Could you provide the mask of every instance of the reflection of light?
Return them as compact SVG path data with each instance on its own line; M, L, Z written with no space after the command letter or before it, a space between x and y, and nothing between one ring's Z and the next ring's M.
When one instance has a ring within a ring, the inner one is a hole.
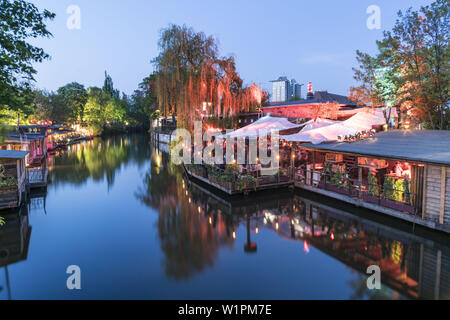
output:
M233 232L232 235L233 239L236 239L236 232Z
M259 233L259 229L260 228L256 227L255 232L257 235Z
M188 191L186 189L185 195L187 196L188 195Z
M279 228L279 224L277 221L275 225L276 230L280 229Z
M198 211L200 214L201 210L201 207L199 205L198 207Z
M212 219L213 218L209 217L209 224L212 224Z
M265 217L263 221L265 225L266 223L267 225L267 219Z
M189 197L188 202L191 203L191 198L190 199Z
M303 246L304 252L309 253L310 248L309 245L305 239Z
M331 237L330 235L331 240L334 240L335 238L334 233L331 233Z

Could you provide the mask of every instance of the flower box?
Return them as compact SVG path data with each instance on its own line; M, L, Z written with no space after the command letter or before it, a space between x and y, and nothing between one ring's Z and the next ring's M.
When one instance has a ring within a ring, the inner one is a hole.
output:
M407 204L394 201L387 199L381 199L380 202L381 205L385 207L389 208L402 212L406 212L412 214L414 214L414 210L415 211L413 206Z
M372 195L365 193L364 192L362 197L364 202L366 202L375 204L379 204L379 199L376 197Z
M276 183L277 182L277 178L274 176L268 176L260 178L259 179L258 181L259 185L268 184Z

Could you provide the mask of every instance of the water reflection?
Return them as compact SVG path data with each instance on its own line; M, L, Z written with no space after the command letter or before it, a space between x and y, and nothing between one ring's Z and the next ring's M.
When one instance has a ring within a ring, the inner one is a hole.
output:
M260 196L247 198L230 198L224 195L219 195L200 182L185 180L179 169L170 165L166 154L155 151L150 171L146 174L143 187L136 196L147 205L158 211L158 232L165 258L164 263L167 275L176 279L185 279L203 271L207 267L212 267L220 246L233 246L237 228L242 224L246 228L244 253L258 253L258 234L263 230L271 230L283 239L300 242L306 254L313 247L346 265L354 277L348 284L353 290L352 299L403 298L450 299L450 248L444 241L431 241L417 234L392 227L393 221L381 222L356 215L327 205L328 199L311 200L315 197L310 195L305 196L288 192L278 193L268 192ZM367 267L374 264L381 266L383 290L368 290L366 285L367 277L366 273Z
M118 136L114 136L104 140L99 138L81 143L69 146L67 150L58 151L54 154L49 156L48 163L51 185L56 186L64 184L81 185L85 183L89 178L95 181L101 181L106 178L107 183L110 188L113 185L115 176L122 166L126 165L131 162L140 165L149 159L151 154L148 137L144 135L131 135L126 137Z
M7 298L11 300L11 286L8 267L10 265L27 259L29 245L31 233L31 226L29 226L28 213L28 206L23 206L18 209L2 213L2 217L4 218L4 223L0 228L0 269L4 269L5 287L0 286L0 293L5 289Z
M171 165L167 154L152 147L147 136L138 135L96 140L75 146L49 158L50 183L47 193L35 193L27 205L13 212L0 212L7 224L0 226L0 296L9 299L12 285L13 298L74 298L73 293L63 288L66 264L81 261L92 277L82 284L92 291L84 290L82 298L235 298L350 298L354 299L405 298L450 299L450 251L447 236L429 235L388 219L376 218L374 214L349 207L335 207L332 201L312 194L292 192L267 192L248 197L230 197L216 193L202 183L186 180L180 167ZM368 290L366 270L370 264L381 265L383 290ZM64 206L78 196L84 200L69 207ZM118 287L110 281L124 276ZM70 192L59 186L75 186ZM106 184L110 189L107 193L101 184ZM37 269L44 275L35 277ZM31 232L30 218L33 226L33 238Z
M230 230L230 217L221 215L220 210L216 211L207 203L188 195L188 188L181 174L179 167L170 164L167 153L162 153L155 149L153 152L151 169L145 175L143 185L135 195L138 199L158 212L157 231L164 257L163 265L167 276L177 280L187 279L204 270L208 267L212 267L219 251L220 247L232 246L233 242Z

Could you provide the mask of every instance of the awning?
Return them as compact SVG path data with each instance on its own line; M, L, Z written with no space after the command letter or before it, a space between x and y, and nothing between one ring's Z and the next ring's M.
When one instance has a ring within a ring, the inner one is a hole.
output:
M270 134L271 130L276 130L280 131L292 129L301 127L303 125L294 124L287 120L287 118L272 117L269 115L267 115L250 124L246 126L231 132L225 134L221 138L232 137L230 138L245 137L256 137L265 135Z
M327 126L335 124L341 122L339 121L334 120L319 118L315 119L317 120L311 120L306 122L302 124L303 127L302 132L311 130Z
M297 133L292 135L286 135L281 137L287 141L300 142L309 142L314 144L318 144L324 142L328 142L337 141L339 136L353 135L359 132L372 129L372 126L377 125L382 125L386 124L385 118L382 110L378 109L374 111L361 111L349 119L348 120L331 125Z

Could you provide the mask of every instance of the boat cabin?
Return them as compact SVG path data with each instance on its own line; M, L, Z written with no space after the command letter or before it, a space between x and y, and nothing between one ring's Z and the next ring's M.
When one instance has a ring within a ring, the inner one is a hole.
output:
M26 166L39 166L47 154L47 137L39 133L27 133L19 134L13 133L15 134L8 134L4 142L0 147L0 149L5 150L28 151L26 162Z
M306 153L296 170L296 186L333 197L348 202L426 226L434 229L450 232L450 131L390 131L377 134L373 137L358 141L300 145L299 149Z
M17 207L21 204L26 192L27 176L25 165L25 158L28 153L27 151L5 150L0 150L0 209L3 209Z

